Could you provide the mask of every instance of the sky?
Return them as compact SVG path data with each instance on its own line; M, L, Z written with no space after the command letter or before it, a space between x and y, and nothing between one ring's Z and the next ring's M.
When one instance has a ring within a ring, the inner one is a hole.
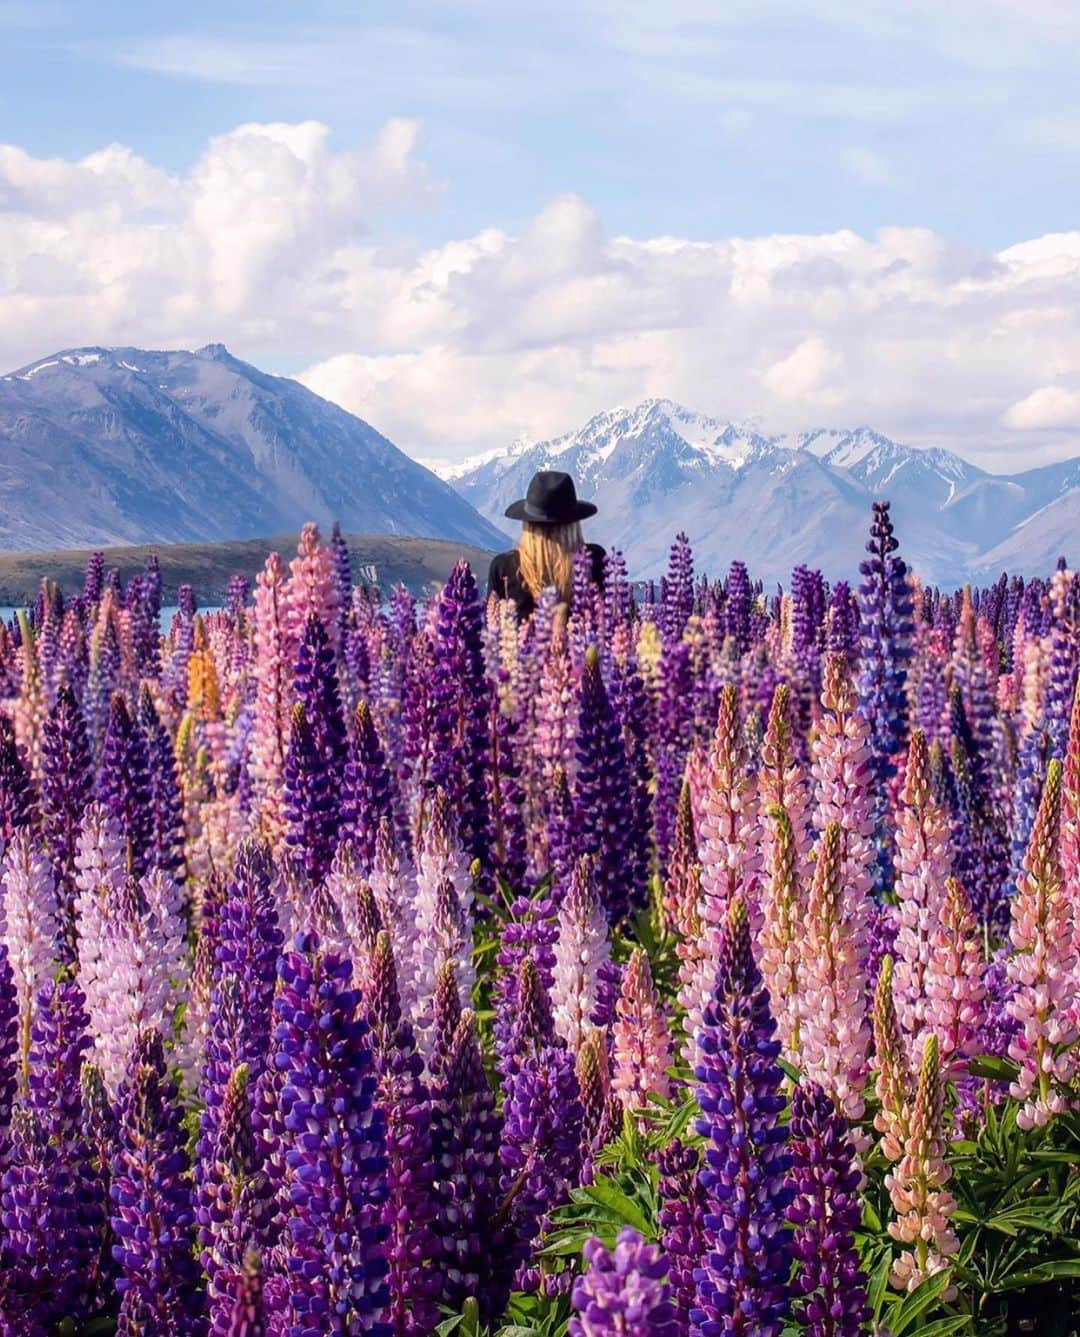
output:
M295 376L368 420L415 456L453 458L574 428L596 411L654 395L776 431L867 423L904 441L945 446L1002 471L1080 453L1080 11L1074 0L819 0L652 0L401 0L156 4L0 0L0 369L16 368L63 347L97 344L190 348L217 341L265 369Z

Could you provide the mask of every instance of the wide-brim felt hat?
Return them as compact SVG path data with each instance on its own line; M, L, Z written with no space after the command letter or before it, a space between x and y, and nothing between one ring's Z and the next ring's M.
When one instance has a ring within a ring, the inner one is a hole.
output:
M591 502L578 500L572 476L561 471L541 471L534 474L529 484L526 497L512 503L505 511L506 517L536 524L565 524L584 519L597 514L597 506Z

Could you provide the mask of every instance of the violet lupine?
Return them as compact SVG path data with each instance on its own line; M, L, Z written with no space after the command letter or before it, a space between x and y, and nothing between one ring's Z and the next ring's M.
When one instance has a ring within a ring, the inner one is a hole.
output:
M0 942L0 1172L6 1163L9 1148L8 1144L12 1111L14 1106L18 1081L19 1032L17 999L14 976L8 959L7 948Z
M509 1283L494 1254L501 1241L501 1227L496 1217L500 1196L498 1151L501 1138L501 1123L484 1069L472 1010L462 1012L449 1039L442 1032L434 1055L431 1094L433 1116L432 1143L439 1199L436 1229L440 1245L443 1305L456 1309L468 1294L477 1296L486 1321L501 1313Z
M428 781L431 791L441 788L450 796L456 810L462 844L471 858L486 859L490 821L484 770L488 745L487 708L491 688L485 672L482 639L483 611L469 564L458 561L434 601L430 634L435 656L429 686L433 710L433 749Z
M694 721L692 708L694 679L692 672L690 646L683 641L673 642L665 640L661 650L656 708L653 715L655 736L653 742L655 761L656 789L654 804L654 838L661 865L667 860L674 837L677 807L694 729Z
M285 766L282 806L286 823L286 843L298 856L309 879L319 883L329 870L337 844L340 810L338 805L335 778L325 768L317 739L302 704L297 701L292 710L292 724Z
M792 1248L797 1266L792 1280L793 1314L807 1337L856 1337L864 1332L871 1315L865 1278L853 1236L861 1222L860 1184L863 1174L847 1123L820 1087L796 1085L792 1096L789 1141L792 1158L791 1180L794 1196L788 1215L794 1226Z
M628 883L628 845L631 837L632 781L620 731L600 670L599 655L594 645L585 654L578 696L578 729L575 749L577 769L573 788L574 816L581 852L592 856L597 892L611 923L622 919L642 889Z
M1023 1129L1040 1126L1069 1106L1066 1090L1078 1069L1077 1042L1080 1030L1073 1006L1077 961L1074 939L1073 909L1063 888L1060 852L1062 783L1062 763L1056 758L1050 762L1043 794L1029 843L1023 878L1013 901L1010 937L1014 953L1008 959L1007 974L1016 987L1009 1010L1022 1029L1010 1047L1010 1055L1021 1067L1009 1094L1024 1103L1017 1120Z
M167 1075L161 1035L152 1030L139 1035L132 1050L128 1070L120 1090L117 1141L110 1188L112 1230L116 1238L114 1254L119 1270L116 1286L121 1299L120 1320L122 1327L133 1309L142 1309L149 1329L164 1332L192 1331L198 1324L201 1296L193 1247L194 1224L182 1112L176 1087Z
M678 1329L668 1281L668 1262L659 1246L647 1243L632 1227L624 1227L620 1232L614 1248L611 1252L595 1237L585 1243L583 1250L584 1272L574 1283L571 1302L577 1313L569 1322L568 1337L613 1337L616 1333L629 1337L677 1337Z
M602 1032L593 1030L584 1037L575 1059L575 1071L583 1117L580 1131L581 1159L580 1179L584 1185L593 1181L595 1156L615 1137L622 1122L622 1106L613 1098L607 1036Z
M97 778L97 798L110 812L117 823L125 844L125 859L128 870L135 876L141 876L150 865L153 836L153 804L145 740L122 695L115 693L112 697Z
M291 1333L298 1337L320 1337L327 1332L388 1334L385 1240L381 1214L387 1191L384 1120L375 1100L376 1078L366 1022L359 1014L360 995L349 987L349 963L321 955L315 937L301 933L280 963L280 991L277 995L274 1064L284 1077L279 1095L290 1202L285 1245L291 1279Z
M928 1027L930 1009L927 994L927 977L934 955L934 930L941 920L946 880L951 874L947 816L933 793L926 736L920 728L911 733L896 826L896 843L894 887L898 906L898 930L895 941L894 993L899 1021L915 1052L921 1052L921 1040Z
M89 1315L94 1289L86 1284L102 1238L104 1222L103 1183L92 1167L82 1131L81 1063L88 1041L81 995L74 984L47 982L40 991L33 1033L27 1098L14 1125L15 1137L3 1183L2 1212L6 1235L8 1278L3 1308L10 1323L12 1306L19 1311L20 1331L29 1332L36 1321L50 1327L61 1320L83 1320Z
M439 1317L436 1301L441 1288L435 1265L441 1255L435 1228L437 1205L432 1140L432 1107L421 1079L423 1067L410 1023L403 1019L389 934L382 931L376 941L369 988L365 998L377 1074L377 1101L384 1114L387 1169L387 1194L382 1216L386 1227L389 1295L387 1318L395 1337L426 1337Z
M870 537L865 546L869 557L859 565L863 578L859 588L860 626L859 692L861 711L867 722L870 763L875 782L872 794L877 857L876 878L879 888L889 886L892 870L887 825L888 817L887 782L896 772L895 756L907 743L907 698L905 690L913 630L913 605L906 564L896 554L899 544L893 531L888 502L874 502Z
M631 1113L642 1111L654 1096L667 1100L671 1093L671 1082L668 1071L674 1061L669 1026L653 981L647 954L641 948L635 948L624 970L612 1033L613 1062L612 1089L624 1109Z
M62 949L69 958L73 952L75 939L74 907L77 842L83 815L92 795L93 777L89 744L82 712L70 687L63 685L58 690L55 704L42 729L40 799L41 827L46 849L57 880L59 921Z
M20 753L11 719L0 711L0 838L9 841L16 831L32 822L35 814L35 798L26 766Z
M901 1244L911 1245L894 1262L890 1277L894 1286L913 1292L924 1279L948 1268L959 1242L948 1220L957 1205L945 1186L952 1174L945 1158L945 1138L943 1124L943 1086L939 1069L937 1036L926 1035L915 1098L911 1107L903 1155L885 1181L897 1215L888 1227L890 1235Z
M705 1195L704 1221L706 1250L696 1275L697 1295L690 1317L693 1337L734 1334L744 1337L778 1337L788 1309L787 1283L791 1265L790 1231L784 1222L792 1194L786 1178L791 1163L785 1147L787 1132L779 1120L786 1101L779 1091L785 1076L777 1062L779 1048L764 986L751 952L749 920L745 904L737 898L729 909L721 937L718 970L698 1039L700 1058L695 1070L701 1115L696 1127L707 1142L700 1179Z
M20 1061L24 1074L28 1060L33 1017L39 989L53 973L59 954L55 884L52 868L35 837L28 829L22 828L14 835L4 852L0 873L2 904L0 916L0 935L15 982L20 1038Z
M143 683L139 700L139 721L146 743L151 810L150 860L154 866L182 881L184 876L184 850L185 836L183 796L181 792L173 742L161 718L148 685Z
M584 855L577 863L558 911L558 930L555 942L550 991L556 1033L573 1053L577 1053L591 1024L599 997L599 976L601 968L610 957L607 919L594 881L592 861Z
M533 1253L547 1213L566 1199L579 1180L582 1168L581 1130L584 1118L573 1056L564 1048L549 1044L539 1046L525 1055L505 1083L502 1135L499 1152L503 1173L499 1184L506 1210L502 1211L507 1236L506 1261L511 1274L525 1267Z
M696 1301L695 1274L706 1254L705 1204L706 1196L700 1177L701 1152L697 1146L685 1144L677 1137L658 1153L658 1210L657 1217L661 1241L669 1260L671 1293L676 1306L677 1337L687 1337L691 1330L690 1312Z
M342 791L342 817L341 840L350 843L361 868L365 874L369 873L374 862L378 832L382 821L391 819L393 814L391 778L386 759L370 709L366 701L360 701L356 707L348 760L345 767Z
M661 630L665 638L672 641L681 640L694 607L694 578L693 553L687 536L680 532L671 546L667 573L663 586L663 603L659 611L659 619Z
M726 583L725 620L725 637L731 638L739 655L745 654L750 649L751 635L751 617L753 598L749 577L745 564L736 560L731 563Z
M867 1022L862 927L852 919L844 904L842 837L840 826L834 822L827 827L818 844L802 942L800 973L800 1045L804 1073L826 1090L844 1116L854 1122L864 1111L863 1087L868 1073L869 1028Z
M243 1268L233 1278L227 1294L211 1314L210 1337L269 1337L272 1305L268 1303L260 1256L253 1250L245 1256Z
M541 887L531 897L519 896L510 905L510 917L503 925L498 953L495 986L495 1016L494 1025L496 1067L504 1076L511 1059L511 1035L518 1012L518 989L521 964L527 955L532 961L538 974L538 982L547 992L551 989L555 955L553 950L559 931L555 902L549 891Z

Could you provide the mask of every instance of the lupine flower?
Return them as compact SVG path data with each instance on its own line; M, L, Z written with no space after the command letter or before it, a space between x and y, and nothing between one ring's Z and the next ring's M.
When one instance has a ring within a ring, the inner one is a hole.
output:
M145 741L137 722L133 720L123 696L116 692L111 701L97 781L97 798L110 812L117 824L125 843L125 856L128 869L134 876L140 876L149 868L153 835L153 803Z
M600 671L599 657L595 647L591 647L585 656L580 685L576 750L576 776L574 786L574 816L581 852L592 856L596 890L611 922L622 919L639 889L628 884L626 866L630 831L631 778L619 728Z
M891 1161L899 1161L908 1138L909 1126L908 1100L911 1083L911 1068L908 1051L900 1031L893 994L893 959L887 955L883 960L876 987L872 1017L876 1065L875 1089L879 1103L879 1109L874 1118L874 1126L882 1135L881 1145L885 1156Z
M362 869L368 874L374 861L377 835L382 822L392 817L391 781L384 754L369 706L362 700L356 708L348 761L345 768L342 800L343 812L341 839L351 844Z
M687 1337L691 1330L690 1312L696 1301L695 1274L706 1254L705 1217L706 1194L699 1173L701 1154L697 1147L685 1144L677 1137L658 1153L658 1220L663 1248L669 1259L671 1296L675 1306L678 1337Z
M939 922L932 932L931 947L924 983L927 1006L927 1026L938 1036L940 1057L945 1071L962 1065L964 1060L979 1052L979 1037L985 1010L985 961L974 915L969 898L957 880L949 877L946 881Z
M932 792L928 750L925 736L918 728L911 734L896 832L895 889L900 914L895 946L894 994L900 1024L918 1053L928 1022L927 976L934 954L933 934L941 919L946 883L950 870L947 817Z
M853 1236L861 1221L861 1204L858 1195L862 1173L847 1123L820 1087L797 1085L793 1091L789 1138L792 1159L791 1182L795 1194L787 1215L794 1224L792 1247L797 1263L792 1285L794 1294L793 1315L810 1337L855 1337L864 1332L871 1313L867 1300L867 1279L861 1268Z
M668 1263L659 1246L647 1244L631 1227L623 1227L613 1251L608 1251L596 1237L585 1243L583 1254L586 1270L573 1284L572 1303L577 1313L569 1322L569 1337L606 1337L610 1334L624 1334L628 1337L676 1337L678 1330L667 1279Z
M803 1066L808 1077L823 1087L850 1121L858 1120L864 1109L862 1090L868 1071L869 1029L866 1018L865 977L862 966L863 926L851 918L844 904L842 834L839 824L830 823L818 844L802 945L799 1034Z
M9 717L0 711L0 837L8 841L15 832L32 821L34 814L34 797L28 772L18 748L13 726Z
M857 711L855 694L846 660L837 654L826 657L822 694L823 713L813 745L812 772L816 787L817 805L813 823L820 834L832 821L840 825L845 909L863 923L865 919L865 899L873 884L875 855L870 840L874 828L870 805L871 773L868 727Z
M558 933L554 946L551 991L555 1030L573 1054L577 1052L592 1021L599 997L599 973L602 966L610 957L607 920L596 889L591 860L586 856L578 861L565 897L558 911Z
M40 801L42 830L47 852L57 880L59 920L62 948L66 956L73 955L75 938L74 909L77 841L84 812L92 796L91 757L84 719L71 688L64 684L58 691L55 705L42 729Z
M888 1226L891 1237L910 1246L894 1263L890 1278L895 1286L911 1291L926 1278L946 1268L959 1243L948 1220L957 1205L945 1186L951 1173L944 1156L943 1091L938 1062L937 1036L926 1036L916 1095L911 1109L903 1155L886 1180L897 1216Z
M1076 966L1073 911L1063 891L1060 858L1062 767L1057 759L1051 761L1025 864L1025 874L1013 902L1011 937L1013 952L1008 961L1008 975L1017 987L1009 1010L1022 1029L1010 1047L1010 1056L1020 1064L1020 1073L1009 1094L1025 1103L1017 1122L1024 1128L1039 1126L1068 1106L1064 1089L1077 1071L1076 1043L1080 1033L1072 1007Z
M164 1332L182 1331L198 1322L200 1300L193 1246L193 1217L182 1116L176 1088L167 1076L160 1034L150 1031L138 1036L120 1093L117 1144L110 1189L112 1228L117 1241L114 1251L120 1274L116 1284L121 1297L120 1320L131 1324L132 1311L139 1310L148 1325Z
M671 1091L671 1082L667 1071L673 1061L670 1031L652 977L647 953L636 947L624 970L613 1030L614 1071L612 1077L612 1087L624 1109L630 1112L643 1110L652 1095L667 1099Z
M379 1218L386 1195L385 1122L375 1102L376 1077L364 1019L358 1013L359 995L349 987L349 965L319 953L316 939L302 933L281 961L274 1062L283 1075L280 1097L290 1201L286 1247L291 1278L292 1333L300 1337L320 1337L332 1312L343 1331L386 1333L385 1229Z
M56 916L57 907L52 867L29 830L23 828L16 833L5 850L0 871L2 896L1 935L15 983L20 1035L20 1057L24 1071L28 1058L34 1007L40 987L53 972L59 951Z
M162 721L148 686L144 683L139 698L139 720L146 742L152 818L150 844L150 858L154 866L175 877L183 878L185 837L183 803L172 740Z
M731 905L723 932L716 984L705 1010L699 1045L701 1056L695 1071L701 1116L697 1129L708 1142L700 1178L705 1195L704 1219L706 1251L696 1274L697 1302L691 1313L691 1332L702 1337L715 1333L752 1333L772 1337L780 1333L787 1310L787 1281L790 1268L790 1232L784 1223L792 1193L785 1179L791 1161L785 1150L786 1131L778 1119L786 1101L779 1093L783 1080L768 999L751 952L748 914L741 899Z

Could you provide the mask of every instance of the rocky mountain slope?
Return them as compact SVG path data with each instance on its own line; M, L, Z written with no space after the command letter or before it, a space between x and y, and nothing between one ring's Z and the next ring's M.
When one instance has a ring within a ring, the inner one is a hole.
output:
M222 344L212 344L193 352L155 352L131 348L64 350L0 378L0 548L11 550L68 548L120 544L234 540L298 529L305 520L338 521L350 532L412 535L491 547L499 536L461 496L366 423L288 378L268 375L232 356Z

